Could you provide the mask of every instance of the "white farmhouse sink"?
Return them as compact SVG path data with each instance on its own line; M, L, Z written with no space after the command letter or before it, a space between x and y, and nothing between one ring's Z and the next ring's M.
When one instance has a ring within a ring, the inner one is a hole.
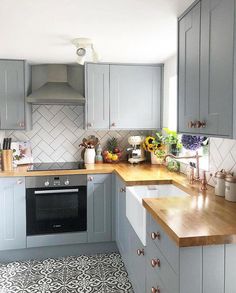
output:
M183 191L175 186L170 184L163 184L165 185L160 185L134 186L126 188L126 215L130 223L143 244L146 246L146 210L142 204L142 198L149 198L172 197L184 197L189 195Z

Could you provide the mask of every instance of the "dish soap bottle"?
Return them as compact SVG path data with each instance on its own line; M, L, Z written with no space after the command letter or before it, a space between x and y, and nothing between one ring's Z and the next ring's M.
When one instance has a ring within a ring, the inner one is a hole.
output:
M95 163L100 164L98 163L103 163L102 150L101 145L99 144L96 151Z

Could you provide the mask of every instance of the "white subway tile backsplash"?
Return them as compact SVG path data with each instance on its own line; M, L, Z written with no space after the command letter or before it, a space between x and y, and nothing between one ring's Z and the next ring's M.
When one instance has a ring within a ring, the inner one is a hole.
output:
M124 151L128 145L128 137L131 135L147 135L150 131L94 131L90 130L86 131L83 129L84 119L84 108L80 106L47 105L33 105L33 129L27 132L23 131L7 131L5 135L12 137L14 141L24 141L29 140L32 144L32 150L35 163L36 162L53 162L76 161L81 160L81 149L79 145L84 137L91 135L97 136L100 140L102 147L105 147L107 140L113 136L117 137L120 145Z

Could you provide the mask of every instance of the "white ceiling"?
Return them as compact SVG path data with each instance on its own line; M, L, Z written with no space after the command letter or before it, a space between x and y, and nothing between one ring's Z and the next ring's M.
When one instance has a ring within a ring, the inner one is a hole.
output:
M26 59L33 63L72 63L76 61L75 47L71 44L71 40L78 37L87 37L92 39L102 61L119 62L162 62L176 52L177 36L177 18L194 0L82 0L0 0L0 58L7 58Z

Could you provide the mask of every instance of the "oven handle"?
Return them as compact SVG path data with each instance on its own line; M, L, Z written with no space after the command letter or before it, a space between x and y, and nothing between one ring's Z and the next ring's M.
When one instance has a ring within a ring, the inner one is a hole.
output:
M34 194L38 195L49 194L63 193L67 194L65 193L72 193L77 192L80 190L78 189L54 189L52 190L43 190L37 191L39 190L34 191Z

